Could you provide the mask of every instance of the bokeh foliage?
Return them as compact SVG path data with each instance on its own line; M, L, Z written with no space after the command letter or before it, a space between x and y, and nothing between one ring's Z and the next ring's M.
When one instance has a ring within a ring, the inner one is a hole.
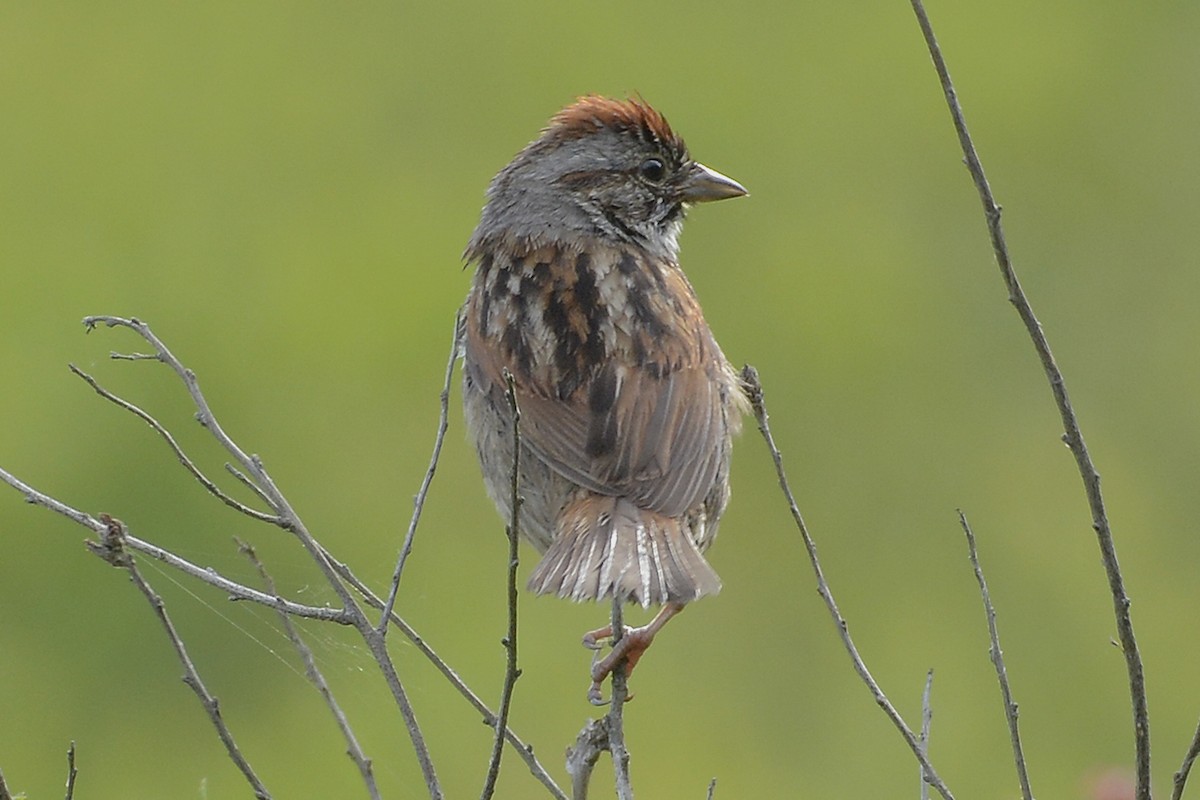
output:
M744 182L752 197L695 211L685 231L683 259L728 356L760 368L787 465L841 606L876 677L915 722L926 668L935 667L933 757L960 797L1016 796L980 609L954 509L965 508L980 539L1038 795L1081 798L1095 772L1131 761L1131 734L1122 660L1111 644L1111 609L1078 480L1037 362L1006 300L929 61L907 3L293 3L253 1L197 4L18 2L0 6L0 335L0 465L80 508L116 514L137 534L250 581L229 536L254 540L283 588L313 602L333 600L281 533L241 520L202 494L145 426L101 401L64 368L73 361L158 415L212 473L223 463L165 369L106 360L108 351L137 348L131 336L105 331L84 338L79 319L90 312L141 316L195 369L228 431L263 458L313 530L368 579L385 579L429 453L453 312L468 286L459 257L490 178L557 108L579 93L642 94L666 113L700 159ZM1200 4L935 2L931 12L1004 216L1017 267L1058 355L1106 490L1148 672L1160 792L1178 763L1200 707L1196 507L1200 438L1197 362ZM896 797L916 794L916 765L853 675L818 598L760 442L751 429L736 452L734 501L712 556L726 589L675 621L636 674L627 725L639 797L700 797L715 774L719 797ZM60 793L67 741L76 739L86 797L233 797L247 794L189 693L148 610L123 577L83 551L81 529L0 491L0 762L13 789L41 798ZM248 755L278 797L355 796L355 771L269 614L150 571ZM485 697L500 692L504 531L484 496L455 405L448 443L399 608ZM583 723L586 655L575 643L605 612L525 596L514 725L561 776L559 754ZM420 796L419 774L364 650L341 632L306 625L390 796ZM489 732L417 655L396 647L450 797L468 796L481 785ZM501 797L538 796L515 758L501 783Z

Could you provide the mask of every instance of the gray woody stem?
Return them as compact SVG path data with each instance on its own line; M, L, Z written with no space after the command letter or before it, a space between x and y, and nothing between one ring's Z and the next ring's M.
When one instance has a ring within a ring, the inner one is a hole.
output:
M1126 593L1113 538L1100 487L1100 477L1090 457L1067 392L1063 376L1053 356L1045 336L1012 266L1001 222L1001 209L994 198L970 134L944 59L921 0L910 0L916 15L942 87L969 173L979 194L994 253L1011 302L1017 310L1037 353L1047 378L1064 427L1063 439L1073 454L1082 480L1113 602L1119 643L1126 662L1134 725L1136 780L1136 800L1151 800L1150 735L1143 665L1135 637L1130 612L1130 600Z
M953 795L932 766L918 737L908 726L870 673L850 635L847 622L841 615L825 577L817 555L815 543L809 533L784 472L781 453L776 446L768 424L769 417L757 371L753 366L746 365L742 372L742 379L761 433L772 457L779 482L803 542L816 578L818 591L824 601L857 673L867 686L876 702L901 734L921 765L926 781L938 791L945 800L953 800Z

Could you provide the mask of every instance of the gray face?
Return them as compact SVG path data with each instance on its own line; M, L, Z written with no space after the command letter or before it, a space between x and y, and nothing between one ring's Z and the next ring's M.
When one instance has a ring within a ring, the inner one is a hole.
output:
M526 246L577 241L582 237L635 244L652 253L674 260L689 182L694 178L695 168L681 142L675 140L664 142L633 129L599 128L584 136L565 136L553 129L527 147L494 179L488 191L488 201L469 248L473 251L485 242L503 240Z

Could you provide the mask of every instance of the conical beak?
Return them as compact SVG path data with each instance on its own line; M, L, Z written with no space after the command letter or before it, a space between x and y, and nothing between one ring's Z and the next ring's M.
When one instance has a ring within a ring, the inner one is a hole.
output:
M699 163L694 163L684 187L684 201L692 203L713 201L748 195L747 190L736 181Z

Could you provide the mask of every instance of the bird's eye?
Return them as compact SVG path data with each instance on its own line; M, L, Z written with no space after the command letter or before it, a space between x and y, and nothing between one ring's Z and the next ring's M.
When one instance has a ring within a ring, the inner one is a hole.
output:
M640 174L647 180L654 183L662 182L666 175L666 168L664 164L660 159L654 158L649 158L642 162L639 168Z

